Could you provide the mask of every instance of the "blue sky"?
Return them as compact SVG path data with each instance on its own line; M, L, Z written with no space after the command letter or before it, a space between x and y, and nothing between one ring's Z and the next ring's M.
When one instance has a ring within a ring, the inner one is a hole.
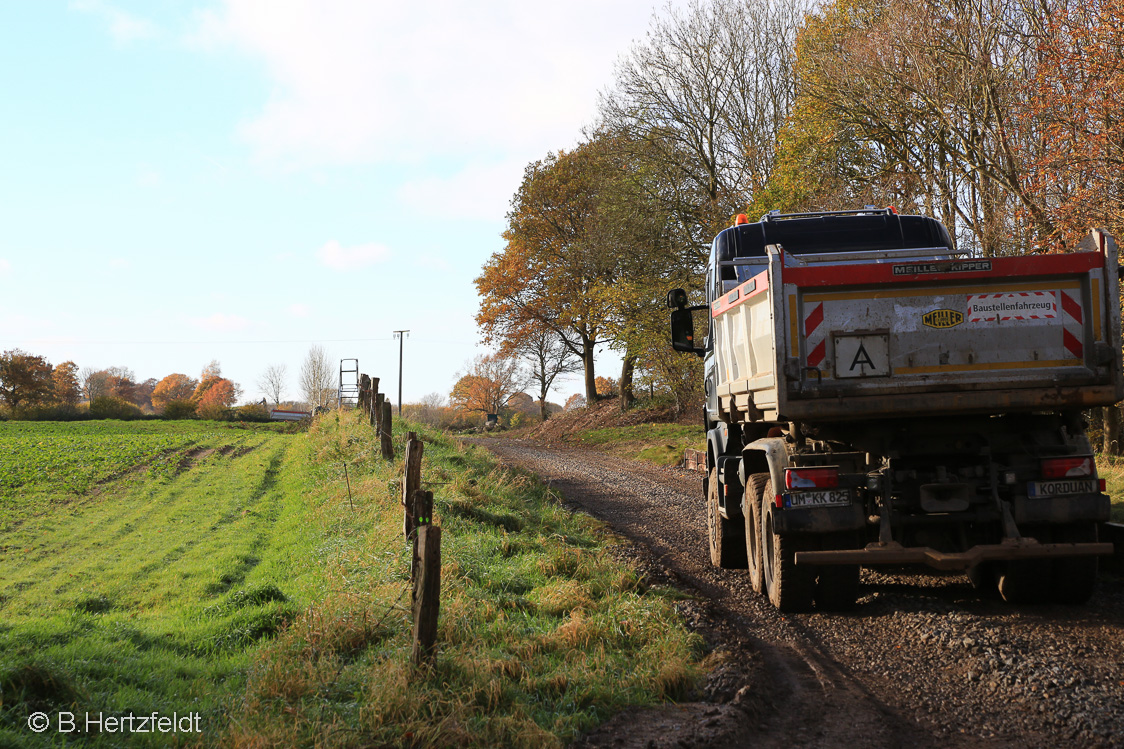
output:
M655 4L646 0L550 2L425 0L408 4L343 0L106 1L0 2L0 349L17 348L84 367L128 366L141 379L181 372L195 377L212 358L256 400L259 375L272 363L288 366L290 397L298 396L297 373L310 344L321 343L333 358L354 357L392 393L397 389L398 346L390 331L411 329L405 344L404 401L448 391L468 359L483 351L473 319L478 306L472 281L491 253L501 249L505 215L526 164L555 149L571 147L595 116L597 92L611 84L613 62L646 32ZM562 385L558 400L582 388L576 379ZM605 352L601 373L613 375L617 360Z

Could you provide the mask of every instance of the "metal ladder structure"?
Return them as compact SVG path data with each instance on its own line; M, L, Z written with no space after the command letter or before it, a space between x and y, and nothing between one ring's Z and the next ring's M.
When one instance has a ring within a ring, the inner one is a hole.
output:
M337 403L340 408L354 407L358 405L360 390L360 376L357 358L341 359L340 363L339 380L337 395Z

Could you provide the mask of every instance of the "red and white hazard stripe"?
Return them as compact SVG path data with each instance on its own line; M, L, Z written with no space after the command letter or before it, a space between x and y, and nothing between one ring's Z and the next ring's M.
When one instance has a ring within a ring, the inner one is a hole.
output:
M1080 302L1066 291L1062 290L1057 292L1063 328L1063 347L1076 358L1083 359L1083 340L1084 336L1083 313Z
M808 307L803 321L807 358L807 367L819 367L826 355L826 326L823 325L824 319L823 302Z

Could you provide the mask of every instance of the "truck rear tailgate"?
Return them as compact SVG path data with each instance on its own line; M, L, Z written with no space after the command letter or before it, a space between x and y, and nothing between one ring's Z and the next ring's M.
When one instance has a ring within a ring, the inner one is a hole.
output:
M791 419L824 419L915 414L1088 407L1116 402L1122 394L1114 358L1120 356L1120 328L1115 251L970 260L897 260L852 264L817 263L783 269L786 365L780 412Z

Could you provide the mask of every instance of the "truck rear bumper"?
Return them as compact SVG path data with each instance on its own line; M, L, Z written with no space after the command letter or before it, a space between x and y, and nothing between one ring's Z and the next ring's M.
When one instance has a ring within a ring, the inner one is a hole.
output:
M1112 543L1055 543L1041 544L1031 539L1021 539L1016 541L1006 541L999 544L979 545L962 552L942 552L929 547L905 547L895 542L885 544L873 543L863 549L797 552L794 560L797 565L857 564L862 565L887 564L924 564L939 570L966 570L980 562L1061 557L1112 555L1114 548Z

